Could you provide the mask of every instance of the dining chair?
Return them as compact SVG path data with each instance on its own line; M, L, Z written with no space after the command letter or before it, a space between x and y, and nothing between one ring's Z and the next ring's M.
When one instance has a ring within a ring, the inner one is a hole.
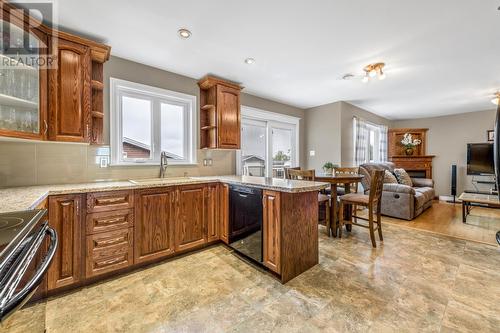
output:
M288 171L291 170L301 170L301 167L287 167L289 168L285 168L284 172L285 176L286 179L290 179L289 174L288 176Z
M319 208L325 208L325 218L320 220L318 211L318 223L325 224L329 235L331 228L330 206L330 196L322 193L318 193L318 202ZM286 173L288 179L296 180L313 181L315 180L315 170L298 170L294 168L288 168Z
M359 168L357 167L338 167L333 169L334 175L355 175L359 174ZM352 182L354 183L350 183L350 191L356 193L358 189L358 182ZM345 193L343 194L349 194L347 193L343 192Z
M340 197L339 222L339 239L342 235L342 227L348 224L369 228L372 245L376 249L375 232L377 229L380 241L383 241L381 222L381 199L383 188L384 174L384 170L373 170L369 194L353 193L346 194ZM356 215L356 211L346 214L345 209L350 209L352 212L352 206L362 206L368 208L368 218L361 217ZM368 222L368 225L358 223L358 219ZM374 214L376 214L376 222L374 219ZM347 214L348 220L344 219Z

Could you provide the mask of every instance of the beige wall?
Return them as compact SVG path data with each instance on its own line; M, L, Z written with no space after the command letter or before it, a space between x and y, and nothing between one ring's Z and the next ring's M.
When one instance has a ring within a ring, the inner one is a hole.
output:
M458 195L465 189L474 189L471 182L472 177L466 175L466 143L475 143L486 142L486 131L493 129L495 118L495 110L489 110L477 112L467 113L456 115L410 120L394 121L393 128L429 128L426 151L430 155L437 155L433 160L433 174L437 195L450 195L451 173L451 164L457 164L458 173L457 182ZM489 188L484 186L479 189L484 190Z
M45 142L20 142L0 141L0 187L83 182L102 180L127 179L157 176L159 168L155 166L117 167L99 168L98 163L98 155L108 154L108 146L99 147L82 144L49 143ZM122 79L189 94L196 95L199 104L199 90L197 84L197 80L120 58L112 57L104 66L104 82L107 88L111 77ZM172 166L168 168L168 175L174 176L182 175L186 172L190 175L219 175L235 173L235 151L229 150L198 150L198 166ZM242 104L274 112L297 116L303 120L304 114L303 110L246 94L242 94ZM104 144L109 144L109 87L104 91ZM213 166L205 168L202 164L203 158L213 158ZM303 162L304 140L301 140L300 157ZM304 129L303 121L301 121L301 134Z
M329 161L335 164L346 166L351 166L354 164L353 157L353 117L356 116L376 124L383 124L389 127L391 126L391 121L350 104L346 102L341 101L313 108L306 110L306 150L307 168L314 169L318 172L322 172L322 167L325 162ZM314 157L308 155L310 150L315 150L316 154Z
M322 167L326 161L336 164L341 164L341 101L329 104L320 106L309 109L305 111L306 117L306 164L308 169L314 169L318 172L322 172ZM315 151L315 156L309 156L311 150Z
M390 127L392 123L391 121L383 117L379 116L346 102L342 102L341 109L341 162L342 166L348 167L354 165L354 151L353 128L353 117L357 117L362 118L367 121L379 125L385 125Z

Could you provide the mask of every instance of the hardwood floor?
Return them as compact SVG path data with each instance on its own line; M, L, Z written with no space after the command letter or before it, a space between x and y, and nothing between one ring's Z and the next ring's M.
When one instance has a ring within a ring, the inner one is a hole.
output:
M416 229L428 231L435 233L451 236L461 239L470 240L495 245L497 245L495 238L496 232L500 230L500 210L476 207L471 210L471 214L467 218L467 224L462 223L461 204L452 204L440 201L434 201L433 206L412 221L403 220L382 216L382 222L384 223Z

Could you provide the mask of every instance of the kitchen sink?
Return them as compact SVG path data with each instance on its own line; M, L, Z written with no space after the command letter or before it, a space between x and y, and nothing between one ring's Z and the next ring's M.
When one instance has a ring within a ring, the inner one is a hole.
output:
M161 178L157 178L137 179L129 180L131 183L140 185L149 184L166 184L170 183L187 182L194 181L194 179L190 177L169 177Z

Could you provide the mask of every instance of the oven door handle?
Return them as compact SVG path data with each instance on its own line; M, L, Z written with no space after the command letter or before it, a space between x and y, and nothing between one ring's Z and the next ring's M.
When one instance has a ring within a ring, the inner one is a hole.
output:
M57 247L58 243L58 239L57 234L51 227L46 226L45 235L48 235L50 238L50 243L48 251L42 263L35 273L32 279L17 293L10 299L6 302L2 311L2 318L5 314L9 314L13 310L27 301L27 297L37 289L55 254Z

